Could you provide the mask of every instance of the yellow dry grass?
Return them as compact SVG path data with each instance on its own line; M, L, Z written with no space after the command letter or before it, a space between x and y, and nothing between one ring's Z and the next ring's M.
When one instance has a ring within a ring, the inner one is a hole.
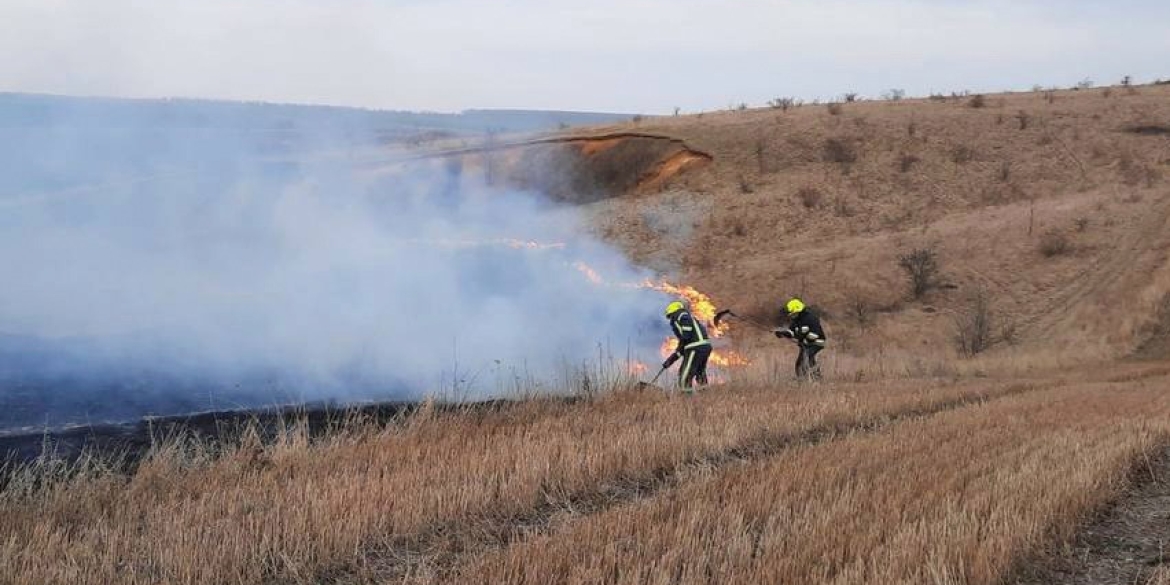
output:
M576 404L537 399L489 413L422 414L401 425L339 434L320 444L310 445L302 428L293 427L273 446L248 441L219 459L208 460L180 442L162 446L130 479L101 473L23 493L13 489L1 496L0 583L256 583L272 577L309 583L321 575L352 568L365 551L399 547L415 535L472 518L490 516L504 519L536 510L551 501L605 491L606 485L632 485L655 480L679 466L768 443L798 440L803 433L868 426L902 413L929 412L956 404L1026 390L1029 385L945 384L928 381L904 381L873 386L847 384L816 390L779 392L762 388L720 389L688 401L652 393L623 393Z
M581 519L567 518L557 530L528 542L479 558L465 567L456 580L469 583L935 583L993 584L1003 578L1015 560L1050 536L1066 536L1079 520L1114 494L1125 479L1135 457L1166 439L1170 399L1163 391L1164 380L1128 384L1089 384L1026 394L898 425L891 432L860 436L788 452L757 465L739 465L650 500Z

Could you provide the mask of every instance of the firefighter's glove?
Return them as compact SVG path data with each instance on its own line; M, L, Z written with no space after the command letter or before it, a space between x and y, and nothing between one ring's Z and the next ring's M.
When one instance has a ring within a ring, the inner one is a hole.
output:
M793 339L794 335L792 331L788 329L784 328L779 328L774 330L775 336L780 339Z
M674 353L663 362L662 367L663 370L670 368L680 357L678 353Z

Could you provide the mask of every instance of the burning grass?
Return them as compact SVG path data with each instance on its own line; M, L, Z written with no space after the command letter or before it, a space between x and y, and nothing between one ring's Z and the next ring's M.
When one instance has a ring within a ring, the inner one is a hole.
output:
M440 413L428 409L388 428L356 423L315 444L301 425L291 424L276 443L265 444L247 435L233 448L214 456L197 441L174 440L158 445L131 478L94 467L55 481L45 468L24 470L1 496L0 583L254 583L270 581L315 582L324 576L410 569L411 563L394 555L427 546L427 535L452 530L480 518L506 522L530 516L556 502L608 493L607 486L651 483L678 469L770 441L796 440L813 430L841 431L868 426L903 413L927 412L1028 388L972 383L938 386L925 380L867 386L844 384L810 393L746 387L729 388L685 400L649 393L619 393L579 402L535 399L488 412Z

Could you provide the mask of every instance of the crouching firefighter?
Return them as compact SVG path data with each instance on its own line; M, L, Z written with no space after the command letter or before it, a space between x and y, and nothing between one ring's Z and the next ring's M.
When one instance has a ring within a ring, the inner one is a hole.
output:
M786 304L785 309L789 317L789 326L775 329L775 335L779 338L793 339L800 347L795 366L795 372L798 379L821 379L821 371L816 360L817 354L825 348L827 340L818 315L798 298L792 298Z
M706 365L712 351L712 348L706 328L687 311L682 302L674 301L667 306L665 313L678 340L677 350L663 363L663 370L668 369L678 360L682 360L678 375L678 385L688 393L692 393L695 382L704 387L707 383Z

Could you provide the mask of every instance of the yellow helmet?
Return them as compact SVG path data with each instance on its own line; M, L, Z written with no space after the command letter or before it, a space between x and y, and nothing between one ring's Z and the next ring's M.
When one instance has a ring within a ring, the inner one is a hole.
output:
M671 315L679 311L683 311L685 307L683 303L679 301L673 301L667 305L665 311L665 315L669 317Z
M794 297L787 302L786 306L786 310L790 316L801 312L805 310L805 304L798 298Z

